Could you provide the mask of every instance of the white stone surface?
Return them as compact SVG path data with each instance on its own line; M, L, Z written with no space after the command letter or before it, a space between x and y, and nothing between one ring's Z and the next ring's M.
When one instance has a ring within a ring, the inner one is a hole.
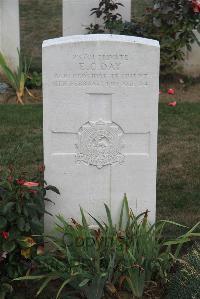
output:
M80 34L87 34L88 31L85 28L89 26L91 23L96 24L96 23L103 24L102 20L98 19L97 19L95 15L90 16L92 7L93 8L98 7L99 4L99 0L63 0L63 36L73 35ZM131 19L131 0L121 0L120 2L125 6L123 7L119 7L119 12L122 16L123 20L130 21Z
M15 70L18 65L19 61L18 57L17 48L20 49L20 36L19 15L19 0L0 0L0 51L2 51L6 57L11 67Z
M191 76L195 77L199 77L200 75L200 46L199 46L196 41L193 45L192 43L192 49L191 51L185 50L185 59L183 63L183 69L185 74ZM200 32L199 34L197 30L194 30L194 32L200 43Z
M74 36L45 41L43 45L44 136L45 178L49 184L56 185L60 190L62 198L49 194L55 202L55 206L48 203L47 210L54 214L62 214L68 218L72 217L76 219L80 216L79 207L82 207L96 217L105 220L105 213L103 204L106 203L111 207L114 220L117 221L124 193L127 193L130 205L136 214L149 209L151 222L155 221L156 205L157 134L158 124L159 65L159 45L156 41L134 37L111 35L87 35L83 36ZM46 231L52 227L53 217L46 217Z

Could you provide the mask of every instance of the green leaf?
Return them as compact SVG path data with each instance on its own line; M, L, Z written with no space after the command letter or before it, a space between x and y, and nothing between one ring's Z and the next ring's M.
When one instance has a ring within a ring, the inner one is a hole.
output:
M185 234L189 236L200 224L200 221L190 229L190 230Z
M14 281L18 281L29 280L40 280L46 278L46 275L39 275L37 276L26 276L15 278Z
M50 190L60 195L60 193L58 189L54 186L50 185L49 185L44 189L49 190Z
M159 223L163 222L165 224L170 224L180 227L187 228L187 226L183 225L180 224L173 221L165 220L159 220L158 224Z
M24 218L23 217L19 217L21 218L18 218L17 223L17 225L20 231L22 232L26 229L25 228L26 223Z
M71 280L71 278L70 278L66 280L61 286L57 294L56 299L58 299L63 289Z
M35 218L33 218L30 223L31 228L35 235L36 234L41 234L43 230L43 224L39 219Z
M4 252L5 251L9 253L13 251L16 247L16 245L14 241L10 241L6 240L3 244L2 248Z
M0 230L4 230L5 229L7 225L7 221L5 217L1 216L0 217Z
M94 217L89 213L88 214L98 225L102 230L103 232L105 230L104 226Z
M47 277L41 286L37 293L37 295L38 297L45 288L46 288L50 281L55 279L59 277L55 275L49 275L51 276Z
M4 53L0 52L0 66L2 67L6 65L7 64L3 54Z
M26 223L25 226L24 230L27 232L29 232L31 228L29 223Z
M164 242L163 246L164 245L167 246L172 245L176 245L185 243L191 241L190 238L183 238L181 239L173 240Z
M84 212L82 208L80 208L82 219L82 223L85 228L88 228L88 225L85 217Z
M9 202L5 204L2 209L2 214L5 215L11 211L15 205L15 202Z
M113 226L111 214L109 207L105 204L104 205L106 209L106 215L107 213L108 222L111 229Z
M80 288L86 285L86 283L87 285L90 280L91 279L89 279L84 279L79 285Z

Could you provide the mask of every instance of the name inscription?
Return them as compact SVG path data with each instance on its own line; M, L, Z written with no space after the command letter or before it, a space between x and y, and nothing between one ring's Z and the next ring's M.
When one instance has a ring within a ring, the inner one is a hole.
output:
M72 72L56 73L54 75L54 79L52 83L54 87L79 87L86 86L90 87L94 86L107 87L147 87L151 85L152 77L147 73L129 72L125 72L126 68L130 69L129 65L130 61L129 55L125 54L115 53L117 54L92 54L85 53L81 54L74 54L71 59L74 65L74 70L78 70L76 72L70 71Z

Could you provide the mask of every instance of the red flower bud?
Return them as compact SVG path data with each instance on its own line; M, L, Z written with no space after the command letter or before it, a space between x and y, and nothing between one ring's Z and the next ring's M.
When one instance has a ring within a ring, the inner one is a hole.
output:
M2 231L2 236L6 241L9 237L9 232L4 231L3 233Z
M173 95L175 94L175 89L171 88L169 89L168 90L168 94Z

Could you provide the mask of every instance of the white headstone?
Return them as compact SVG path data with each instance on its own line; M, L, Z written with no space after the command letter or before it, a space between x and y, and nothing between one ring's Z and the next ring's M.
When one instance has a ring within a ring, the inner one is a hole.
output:
M17 50L18 48L20 51L20 36L19 15L19 0L0 0L0 51L4 54L8 61L11 68L16 69L16 66L17 68L19 62Z
M105 220L104 202L111 207L114 220L118 219L119 212L122 202L123 194L126 193L131 207L136 214L148 209L150 213L150 221L155 221L156 204L157 135L158 123L159 69L159 45L157 41L134 37L111 35L86 35L84 36L73 36L45 41L43 45L44 135L45 178L49 184L57 186L61 193L61 199L52 198L56 204L46 207L53 215L62 214L67 218L72 217L76 219L80 216L79 207L81 206L94 216ZM51 227L52 218L48 217L46 227Z
M98 7L99 3L100 0L63 0L63 36L73 35L80 34L87 34L88 32L89 31L85 29L92 23L95 24L97 23L102 24L102 20L96 18L95 14L91 16L91 9L94 8ZM123 20L128 21L132 20L131 19L131 0L122 0L118 2L123 3L124 7L120 6L118 11L122 16Z
M185 74L189 76L198 77L200 76L200 47L196 41L195 43L191 45L193 50L189 51L186 48L185 51L185 59L183 63L182 62L183 69ZM196 36L200 43L200 32L199 34L197 30L194 30L194 32Z

